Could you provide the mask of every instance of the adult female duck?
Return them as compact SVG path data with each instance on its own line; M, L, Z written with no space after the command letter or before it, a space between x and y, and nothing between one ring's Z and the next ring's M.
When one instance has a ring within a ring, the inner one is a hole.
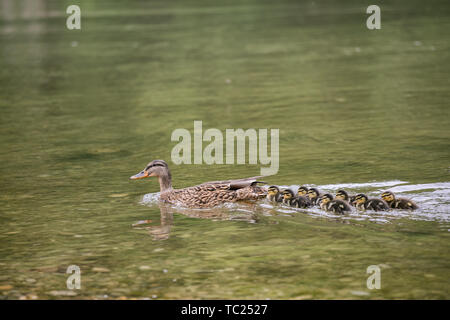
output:
M160 200L171 203L193 208L213 207L226 202L234 202L242 200L254 200L266 197L268 191L256 185L263 182L257 180L258 177L254 177L235 180L219 181L208 182L195 186L179 189L173 189L171 174L168 166L166 162L162 160L153 160L140 172L129 178L135 180L150 177L157 177L160 185Z

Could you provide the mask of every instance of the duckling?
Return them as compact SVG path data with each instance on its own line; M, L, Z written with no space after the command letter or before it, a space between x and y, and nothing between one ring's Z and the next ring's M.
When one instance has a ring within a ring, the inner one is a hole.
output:
M334 213L343 214L347 212L351 212L351 208L349 204L346 201L338 199L333 199L332 195L327 193L327 194L322 195L319 199L319 205L322 210L329 211Z
M306 196L307 198L307 194L309 190L306 186L302 186L298 188L297 194L300 196Z
M346 191L341 189L342 190L338 190L338 191L336 194L335 199L343 200L347 202L349 204L354 206L355 195L351 195L350 197Z
M318 202L322 194L320 193L318 189L314 188L310 188L307 194L310 200L312 205L318 205Z
M402 198L396 198L394 194L395 193L389 192L391 191L386 191L381 194L382 199L387 202L390 208L398 209L402 209L413 210L418 209L418 205L411 200L410 199Z
M287 189L282 192L283 196L283 203L293 207L302 208L306 208L310 206L310 202L309 201L306 197L302 196L295 197L293 191L289 189Z
M370 199L364 194L357 194L354 201L356 208L360 210L369 210L380 211L384 211L389 209L389 205L383 200L374 198L370 198Z
M278 187L276 186L270 186L268 189L267 199L272 202L276 202L278 203L283 201L283 197Z
M311 207L312 204L310 198L308 197L308 193L309 189L305 186L302 186L298 188L297 195L297 200L300 206L301 203L301 207L307 208L305 207Z
M294 194L291 189L286 189L281 192L283 199L282 198L282 203L290 206L292 205L295 199Z

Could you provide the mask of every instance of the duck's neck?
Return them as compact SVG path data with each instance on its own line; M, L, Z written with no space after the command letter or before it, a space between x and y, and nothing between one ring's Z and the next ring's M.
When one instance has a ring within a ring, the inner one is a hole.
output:
M158 177L159 182L160 186L160 191L161 193L172 190L171 177L170 173L168 173Z

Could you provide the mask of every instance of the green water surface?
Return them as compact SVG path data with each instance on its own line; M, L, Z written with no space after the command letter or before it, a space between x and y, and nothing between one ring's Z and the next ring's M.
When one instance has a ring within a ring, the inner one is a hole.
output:
M159 191L156 180L128 180L152 159L165 159L171 167L175 187L184 187L208 181L259 175L261 165L174 165L169 158L174 144L170 139L173 130L184 127L192 132L194 120L203 120L203 128L269 128L280 128L280 166L278 174L269 179L269 184L328 184L399 180L414 184L450 182L449 104L450 98L450 3L446 1L381 1L382 30L367 30L365 11L372 1L124 1L43 1L0 0L0 297L4 299L63 299L67 298L236 299L450 299L450 223L402 218L384 223L365 221L351 223L301 214L264 214L256 207L253 222L195 218L180 212L139 204L144 194ZM82 9L82 30L66 29L66 7L77 3ZM82 289L73 291L66 289L67 267L73 264L81 268ZM381 266L381 290L369 290L366 286L368 265ZM139 220L149 220L150 228L131 227Z

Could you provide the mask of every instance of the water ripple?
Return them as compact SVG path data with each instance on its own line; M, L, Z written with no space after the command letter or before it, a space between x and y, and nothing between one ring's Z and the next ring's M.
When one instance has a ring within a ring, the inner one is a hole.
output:
M249 208L248 204L230 203L222 205L213 209L223 211L229 213L254 214L255 210L264 215L271 215L275 214L286 215L294 215L299 213L303 213L315 217L324 217L336 219L361 221L362 220L368 220L377 223L389 223L394 220L404 218L415 220L445 222L450 222L450 182L444 182L420 184L409 184L405 181L395 180L393 181L359 183L351 183L320 185L306 185L316 187L323 192L335 193L338 189L343 189L347 190L351 193L364 193L372 197L380 197L381 192L388 190L394 192L397 197L404 197L412 199L418 204L419 209L414 211L398 210L392 210L384 212L367 211L363 212L355 210L349 214L341 216L326 212L318 208L302 209L292 208L281 204L275 205L264 200L256 205ZM154 206L159 200L159 193L145 194L141 202L144 205ZM285 186L279 186L283 189L289 188L296 191L299 186L295 185ZM184 213L186 208L173 207L179 209L179 213ZM196 216L201 217L201 212Z

